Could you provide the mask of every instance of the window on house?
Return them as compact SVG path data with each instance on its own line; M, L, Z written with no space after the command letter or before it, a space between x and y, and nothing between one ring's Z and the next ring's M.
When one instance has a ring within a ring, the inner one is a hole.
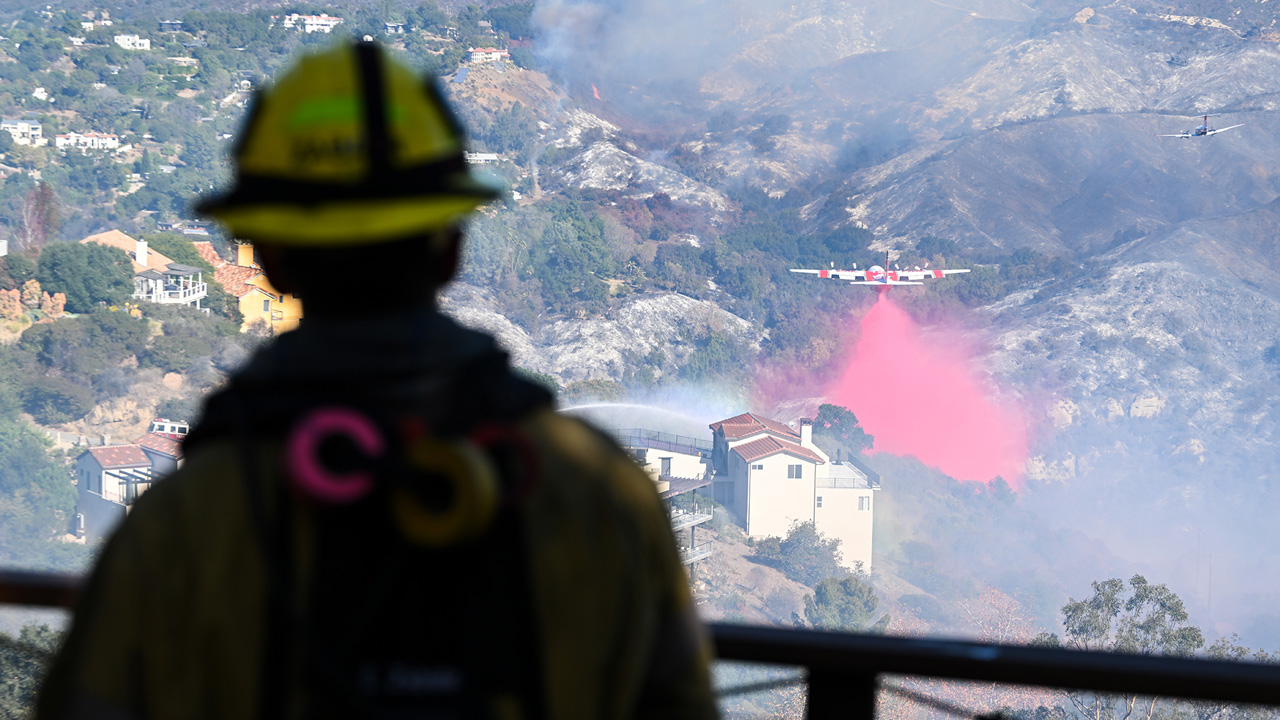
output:
M788 478L802 478L803 476L802 471L803 465L799 464L788 465Z
M262 311L265 313L270 311L270 299L263 299L263 306Z
M822 507L823 500L822 496L817 496L816 499L816 505L817 509Z
M752 466L751 464L751 469L756 470L763 470L764 468L763 464L753 464Z
M871 509L871 498L864 496L859 498L858 508L860 511L869 510Z

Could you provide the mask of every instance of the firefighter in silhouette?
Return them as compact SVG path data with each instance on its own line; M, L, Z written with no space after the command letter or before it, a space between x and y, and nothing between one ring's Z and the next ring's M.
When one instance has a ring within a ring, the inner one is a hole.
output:
M264 348L210 400L185 446L185 466L141 496L103 551L40 696L39 718L74 718L702 718L714 716L704 641L669 526L652 482L616 445L587 426L553 412L550 393L514 375L491 337L462 328L438 312L434 297L458 267L462 218L496 193L468 175L462 130L436 88L368 42L344 43L303 59L254 101L234 150L236 179L230 191L205 199L197 209L256 245L273 286L301 297L306 315L301 325Z

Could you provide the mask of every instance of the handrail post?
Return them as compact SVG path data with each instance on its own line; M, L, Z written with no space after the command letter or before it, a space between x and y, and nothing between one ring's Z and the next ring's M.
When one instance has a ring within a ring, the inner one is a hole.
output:
M808 690L806 716L807 720L874 720L876 709L877 677L874 673L852 673L817 667L810 667L808 675Z

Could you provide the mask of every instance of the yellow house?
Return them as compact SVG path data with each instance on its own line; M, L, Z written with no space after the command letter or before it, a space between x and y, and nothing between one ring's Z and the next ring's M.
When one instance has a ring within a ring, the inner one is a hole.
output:
M264 323L273 335L296 328L302 318L302 303L291 294L280 294L270 283L260 267L254 260L254 250L251 244L241 244L237 246L237 260L234 264L226 262L216 252L209 241L193 242L200 255L215 268L214 280L239 301L239 308L244 318L241 331L247 331L253 323Z

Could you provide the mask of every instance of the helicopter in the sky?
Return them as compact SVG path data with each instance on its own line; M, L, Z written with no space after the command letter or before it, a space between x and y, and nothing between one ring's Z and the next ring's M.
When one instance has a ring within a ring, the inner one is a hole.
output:
M1157 137L1174 137L1184 139L1188 139L1198 137L1206 137L1237 128L1242 127L1245 123L1230 126L1223 128L1214 129L1209 127L1208 120L1209 115L1204 115L1202 124L1194 129L1175 134L1158 134Z

